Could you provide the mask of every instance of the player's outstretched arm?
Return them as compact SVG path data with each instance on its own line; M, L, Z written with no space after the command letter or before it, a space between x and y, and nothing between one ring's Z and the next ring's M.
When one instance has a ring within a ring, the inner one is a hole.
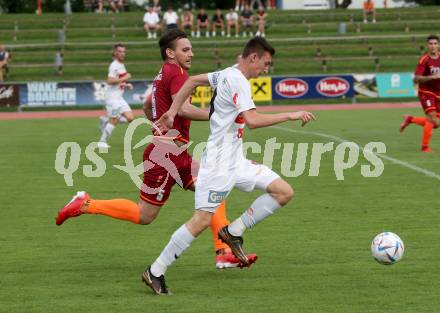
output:
M205 109L201 109L193 105L187 100L182 106L178 113L178 115L184 118L189 119L195 121L205 121L209 120L209 111Z
M209 86L208 74L199 74L201 75L192 76L188 78L179 91L175 96L172 104L169 110L162 115L155 123L159 130L163 133L167 131L173 127L174 119L177 114L180 110L182 106L187 100L195 89L196 87L201 86Z
M302 126L306 125L309 121L315 120L315 117L312 113L305 111L290 112L274 114L261 114L256 111L256 109L251 109L242 113L247 127L251 129L265 127L281 123L286 121L293 120L302 120Z
M110 76L108 76L107 81L108 84L111 85L117 85L121 83L123 83L132 78L130 73L125 73L127 74L120 78L118 78Z
M148 98L148 96L143 103L142 108L143 111L146 117L151 121L152 119L152 105Z
M415 75L414 80L415 83L424 83L432 80L439 79L440 79L440 73L436 74L430 75L427 76L421 75Z

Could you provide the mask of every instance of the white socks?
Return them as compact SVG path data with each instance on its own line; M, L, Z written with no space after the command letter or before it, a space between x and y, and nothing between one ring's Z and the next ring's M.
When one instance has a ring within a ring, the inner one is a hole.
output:
M166 270L190 245L195 238L189 231L185 224L178 228L171 237L169 242L160 255L156 260L151 266L151 272L155 277L159 277L165 274Z
M102 135L99 141L102 142L107 142L107 141L115 127L113 124L109 123L107 123L102 133Z
M236 219L236 220L229 224L228 229L229 233L234 236L241 236L244 232L246 230L246 226L243 222L241 218L242 217L240 217Z
M257 198L252 204L250 208L245 211L242 215L228 226L228 229L231 235L236 236L242 236L244 232L247 228L251 228L259 222L263 220L270 215L274 213L274 211L280 207L280 205L273 197L266 193Z

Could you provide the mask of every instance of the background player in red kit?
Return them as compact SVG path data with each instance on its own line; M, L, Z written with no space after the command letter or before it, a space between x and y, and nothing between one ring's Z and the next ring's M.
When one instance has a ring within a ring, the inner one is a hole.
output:
M422 152L433 152L429 145L432 135L433 128L438 128L440 125L440 64L439 41L439 37L435 35L431 35L427 37L427 44L428 52L420 58L419 62L415 71L415 76L414 81L419 84L418 96L426 117L418 117L407 115L404 116L404 120L400 126L401 133L409 124L414 123L423 127Z
M145 164L155 164L144 171L144 179L139 202L136 203L127 199L97 200L91 199L86 192L80 192L59 212L56 223L60 226L66 219L86 213L91 214L99 214L140 224L150 224L157 216L161 208L166 202L175 183L180 181L181 188L194 190L194 182L198 165L183 147L178 155L168 154L169 158L163 158L159 164L153 156L155 150L160 149L161 143L159 137L155 137L154 143L150 143L145 149L143 159ZM162 57L164 63L160 71L154 80L151 99L151 105L144 107L145 113L150 120L154 121L162 116L171 106L174 96L188 78L187 70L191 67L193 53L191 44L184 32L173 28L162 37L159 42ZM222 203L221 208L214 216L211 226L214 236L216 255L216 268L226 268L240 266L240 262L231 252L228 246L219 240L216 235L221 228L228 224L225 211L225 203ZM174 148L182 147L189 139L190 120L208 120L209 112L191 105L188 98L174 122L174 129L179 131L179 135L171 138L175 142ZM173 174L168 170L162 161L171 161L172 165L178 172ZM255 262L256 258L253 254L248 256Z

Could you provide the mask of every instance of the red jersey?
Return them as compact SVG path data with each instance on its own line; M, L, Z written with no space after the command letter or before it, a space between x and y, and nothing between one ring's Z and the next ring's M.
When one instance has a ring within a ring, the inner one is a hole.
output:
M180 89L189 76L187 72L181 67L179 65L165 62L160 71L153 81L152 100L152 120L153 122L160 118L166 111L168 111L173 101L171 96L176 94ZM176 139L185 143L189 142L189 132L191 121L188 119L183 118L177 115L174 120L173 128L179 131L180 135Z
M438 53L438 57L434 59L427 54L423 55L420 59L414 74L421 76L427 76L436 74L440 72L440 53ZM434 94L437 96L440 96L440 79L436 79L423 83L419 83L419 93Z

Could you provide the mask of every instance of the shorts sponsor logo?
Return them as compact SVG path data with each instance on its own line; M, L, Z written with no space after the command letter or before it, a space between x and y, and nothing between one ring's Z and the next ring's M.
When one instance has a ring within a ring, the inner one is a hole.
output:
M316 86L316 90L322 95L328 97L336 97L341 96L345 94L349 91L350 85L347 80L337 77L329 77L322 79L318 82Z
M209 191L208 202L211 203L220 203L225 199L227 195L227 191L215 191L211 190Z
M306 94L309 88L308 84L303 80L296 78L288 78L280 81L275 85L275 90L277 94L283 97L290 98L297 98L302 96Z

